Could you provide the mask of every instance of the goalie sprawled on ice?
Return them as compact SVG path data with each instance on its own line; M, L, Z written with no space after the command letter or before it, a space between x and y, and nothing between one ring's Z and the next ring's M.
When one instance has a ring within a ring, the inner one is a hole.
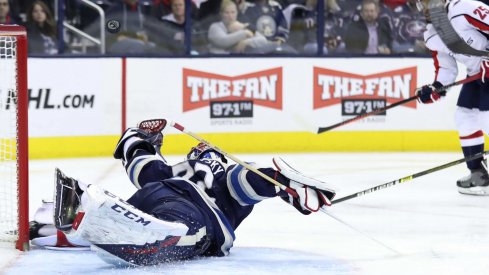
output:
M230 164L224 156L202 143L191 149L185 161L169 166L160 154L163 136L161 131L166 125L166 120L151 120L155 127L128 128L118 142L113 157L121 160L131 181L138 189L132 197L125 201L95 185L89 185L64 175L60 170L56 170L56 190L54 210L54 223L57 229L64 233L65 243L87 241L95 248L100 256L108 262L135 265L151 265L169 261L188 259L197 256L227 256L235 238L234 231L252 211L254 204L268 198L279 197L292 205L303 214L308 214L330 204L335 192L327 188L325 183L306 177L294 170L278 157L273 160L278 170L266 167L256 167L263 173L296 191L298 196L294 197L270 183L255 173L238 164Z

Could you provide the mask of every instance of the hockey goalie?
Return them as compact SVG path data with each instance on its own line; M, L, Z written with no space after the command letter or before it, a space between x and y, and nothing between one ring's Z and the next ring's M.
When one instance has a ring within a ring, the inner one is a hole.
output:
M90 185L65 175L58 168L55 173L54 224L58 231L57 239L62 236L65 245L84 246L83 241L88 242L101 258L110 263L118 265L153 265L171 261L188 259L199 256L223 256L228 255L235 239L235 230L246 217L252 212L254 205L267 198L278 197L290 204L301 213L307 215L331 205L335 192L325 183L303 175L292 168L280 158L273 159L276 168L253 166L263 173L297 192L295 196L290 195L276 186L271 184L260 176L238 164L232 164L222 155L205 144L201 143L191 149L185 161L170 166L160 154L163 138L162 130L166 125L166 119L144 121L135 128L128 128L120 139L114 151L114 157L121 160L130 179L138 190L126 201L94 185Z

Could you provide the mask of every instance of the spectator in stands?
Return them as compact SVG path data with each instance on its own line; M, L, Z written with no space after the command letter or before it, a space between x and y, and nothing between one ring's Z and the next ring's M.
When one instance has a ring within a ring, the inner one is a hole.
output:
M336 53L343 52L345 47L343 39L345 25L345 21L340 12L341 10L336 0L327 0L325 4L324 27L324 41L327 51L324 51L324 53Z
M380 9L377 0L363 0L360 16L351 22L349 24L346 28L344 38L346 51L350 53L379 54L390 54L392 51L392 43L393 41L391 28L386 20L379 20L379 13Z
M164 20L172 22L177 24L182 25L185 23L185 0L171 0L171 13L168 14L162 17L162 20Z
M17 21L15 18L17 17L13 15L11 10L9 0L0 0L0 24L17 24L21 22L17 22Z
M19 0L15 0L14 1L19 3L17 5L21 12L25 12L26 13L36 0L23 0L17 1ZM40 0L42 1L48 6L49 10L52 10L56 7L52 6L55 4L55 1L51 0ZM9 0L11 1L13 0Z
M186 18L185 16L186 4L185 0L171 0L171 13L163 17L159 23L158 34L158 41L156 41L160 46L164 48L166 52L176 54L184 54L186 49L185 46L185 35L186 37L185 28ZM207 34L207 29L203 30L199 24L195 22L195 18L191 18L193 23L190 27L190 38L192 43L190 52L193 54L199 54L206 51L208 47ZM191 10L195 10L194 3L192 4Z
M342 18L344 26L348 25L353 21L358 21L361 17L362 4L363 0L336 0L338 4L339 9L338 13L340 18ZM378 20L385 20L389 25L392 30L393 28L392 17L391 10L387 4L384 4L385 0L375 0L379 7L379 11ZM394 3L390 4L394 6ZM397 0L391 0L394 1L399 1ZM404 1L406 0L399 0Z
M168 14L170 10L170 0L153 0L152 9L152 15L157 18L160 19L164 16Z
M290 46L286 44L289 37L289 27L285 17L280 6L277 2L269 0L257 0L245 10L243 16L244 23L248 23L251 31L260 33L266 37L271 43L266 48L262 48L259 52L268 53L278 53L282 52L287 53L296 53L296 51Z
M171 13L162 17L162 22L163 26L161 28L162 41L160 42L165 45L161 45L169 52L174 53L179 53L183 54L185 49L184 45L185 37L185 0L171 0Z
M292 12L290 30L290 40L291 45L295 45L296 49L306 54L318 54L317 23L317 0L307 0L303 10L297 8ZM341 35L343 30L344 24L339 12L340 9L336 0L325 0L324 31L324 37L323 54L339 52L344 48ZM288 9L295 4L291 4L287 9Z
M28 8L27 17L27 22L28 48L29 53L46 54L58 54L56 32L56 23L51 12L46 4L42 0L38 0L33 2L31 6Z
M391 12L394 36L393 47L393 53L428 53L427 49L424 44L423 33L426 28L426 22L422 13L418 12L416 5L416 0L408 0L407 3L401 4L394 8L393 8Z
M268 44L267 39L259 33L255 34L248 29L248 24L243 24L237 20L238 12L237 4L231 0L223 0L221 3L220 16L221 14L221 21L213 23L209 28L208 39L210 43L209 48L210 53L218 54L239 53L245 52L251 48L259 48Z
M152 0L152 13L154 17L160 20L162 20L164 16L168 15L168 14L172 13L172 5L171 0ZM195 18L198 11L199 6L195 6L198 4L202 4L200 2L192 1L191 0L192 5L191 10L191 14L192 18ZM216 0L212 1L210 2L220 2Z

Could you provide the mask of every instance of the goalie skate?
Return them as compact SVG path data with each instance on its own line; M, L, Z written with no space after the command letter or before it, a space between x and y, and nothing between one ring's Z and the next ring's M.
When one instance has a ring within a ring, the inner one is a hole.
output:
M55 195L54 202L55 200L54 211L54 221L55 227L59 230L63 231L67 231L71 229L73 221L75 220L76 214L81 202L81 195L83 191L79 186L78 181L72 178L66 176L60 169L56 168L55 171Z

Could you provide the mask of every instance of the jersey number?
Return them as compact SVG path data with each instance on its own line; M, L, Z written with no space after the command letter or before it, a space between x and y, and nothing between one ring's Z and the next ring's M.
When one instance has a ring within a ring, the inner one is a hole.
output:
M479 6L473 13L477 15L478 15L483 21L488 14L489 14L489 10L482 6Z

